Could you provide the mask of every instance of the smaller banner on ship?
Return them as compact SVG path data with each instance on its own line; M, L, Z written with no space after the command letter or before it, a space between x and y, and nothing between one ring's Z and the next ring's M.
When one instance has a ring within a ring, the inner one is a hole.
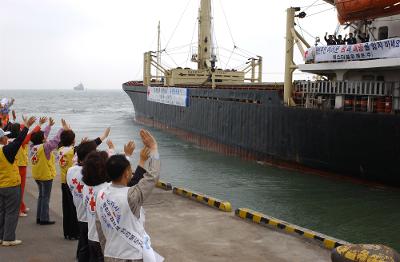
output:
M186 88L164 87L157 87L149 86L147 89L147 100L153 102L161 103L171 105L179 106L184 107L188 107L189 105L189 90Z
M360 43L352 45L343 45L321 46L313 47L307 50L305 57L306 61L322 62L345 61L353 61L373 59L392 58L400 58L400 38L393 38L384 40L364 43Z

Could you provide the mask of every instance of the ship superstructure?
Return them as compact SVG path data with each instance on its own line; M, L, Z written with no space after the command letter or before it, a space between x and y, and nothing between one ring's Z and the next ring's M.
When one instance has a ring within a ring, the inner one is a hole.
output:
M346 25L354 36L367 36L370 40L352 45L339 45L327 46L319 45L311 47L306 43L307 49L303 49L302 54L306 63L293 66L303 72L315 74L320 76L317 81L299 81L294 83L294 90L288 87L286 92L295 105L310 108L316 108L360 112L396 114L400 109L400 77L399 73L400 65L400 15L386 16L386 14L400 13L398 1L363 1L359 0L353 1L328 1L338 7L339 20ZM290 8L288 12L288 19L300 16L301 10ZM288 20L288 27L294 31L295 25Z
M202 0L200 4L198 20L198 46L197 53L193 53L191 57L191 61L197 64L197 68L172 68L168 69L158 62L160 52L155 52L149 51L144 54L144 62L143 79L144 85L149 85L152 83L157 83L164 86L187 85L193 85L210 86L214 88L219 85L235 85L242 84L246 82L262 84L262 57L250 57L248 64L243 70L226 69L216 68L216 62L217 58L215 53L215 49L213 44L212 33L211 0ZM162 74L154 76L154 69Z

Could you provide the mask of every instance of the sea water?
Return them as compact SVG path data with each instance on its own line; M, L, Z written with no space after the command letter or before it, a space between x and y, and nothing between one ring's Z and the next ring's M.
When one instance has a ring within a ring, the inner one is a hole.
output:
M229 157L201 149L161 130L149 128L158 141L162 166L161 179L177 186L181 186L231 202L234 208L246 207L289 222L344 240L355 243L383 243L400 251L400 190L382 187L373 187L341 180L300 173L261 165L251 161L245 161L235 157ZM131 163L137 164L140 149L142 145L138 133L141 128L148 128L134 122L134 109L129 98L122 90L108 91L1 90L0 97L12 97L16 99L14 107L19 121L22 114L40 116L44 115L54 117L57 121L53 134L60 126L60 119L65 118L77 134L78 140L83 137L95 138L100 135L106 127L111 127L111 138L119 151L123 151L123 145L130 140L135 140L137 148ZM105 149L107 145L103 144L99 149Z

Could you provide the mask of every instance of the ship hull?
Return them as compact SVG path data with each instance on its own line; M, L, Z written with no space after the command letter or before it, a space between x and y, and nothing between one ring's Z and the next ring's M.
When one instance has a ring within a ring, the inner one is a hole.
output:
M197 144L207 149L285 167L320 173L338 174L353 178L373 181L393 185L400 185L400 175L398 171L398 163L400 163L400 117L388 114L374 114L353 112L329 111L284 107L278 90L222 89L190 88L190 106L182 107L147 101L147 88L139 85L135 86L124 84L123 88L131 99L134 106L136 121L174 133L184 139Z

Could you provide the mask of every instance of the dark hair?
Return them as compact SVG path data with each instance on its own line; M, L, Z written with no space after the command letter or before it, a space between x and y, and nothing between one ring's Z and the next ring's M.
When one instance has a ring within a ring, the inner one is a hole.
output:
M118 181L122 176L126 169L130 166L130 162L126 159L125 155L117 154L119 155L114 155L110 157L107 161L106 166L107 173L109 177L112 181Z
M101 184L105 182L109 182L110 180L106 172L106 164L108 157L107 152L103 151L93 151L87 155L83 164L82 174L83 176L82 180L86 185L91 186L96 186Z
M38 145L43 143L45 136L44 138L44 133L43 131L40 131L32 133L30 141L34 144L32 145Z
M64 130L60 135L60 147L63 146L70 146L74 143L75 137L75 133L71 130Z
M14 138L14 139L18 137L20 133L20 124L18 123L14 123L10 125L9 130L11 133L7 136L10 138Z
M97 146L97 144L93 141L88 141L90 142L85 142L80 144L77 148L76 153L77 151L78 161L79 162L81 162L82 163L85 159L87 155L91 152L96 150Z

